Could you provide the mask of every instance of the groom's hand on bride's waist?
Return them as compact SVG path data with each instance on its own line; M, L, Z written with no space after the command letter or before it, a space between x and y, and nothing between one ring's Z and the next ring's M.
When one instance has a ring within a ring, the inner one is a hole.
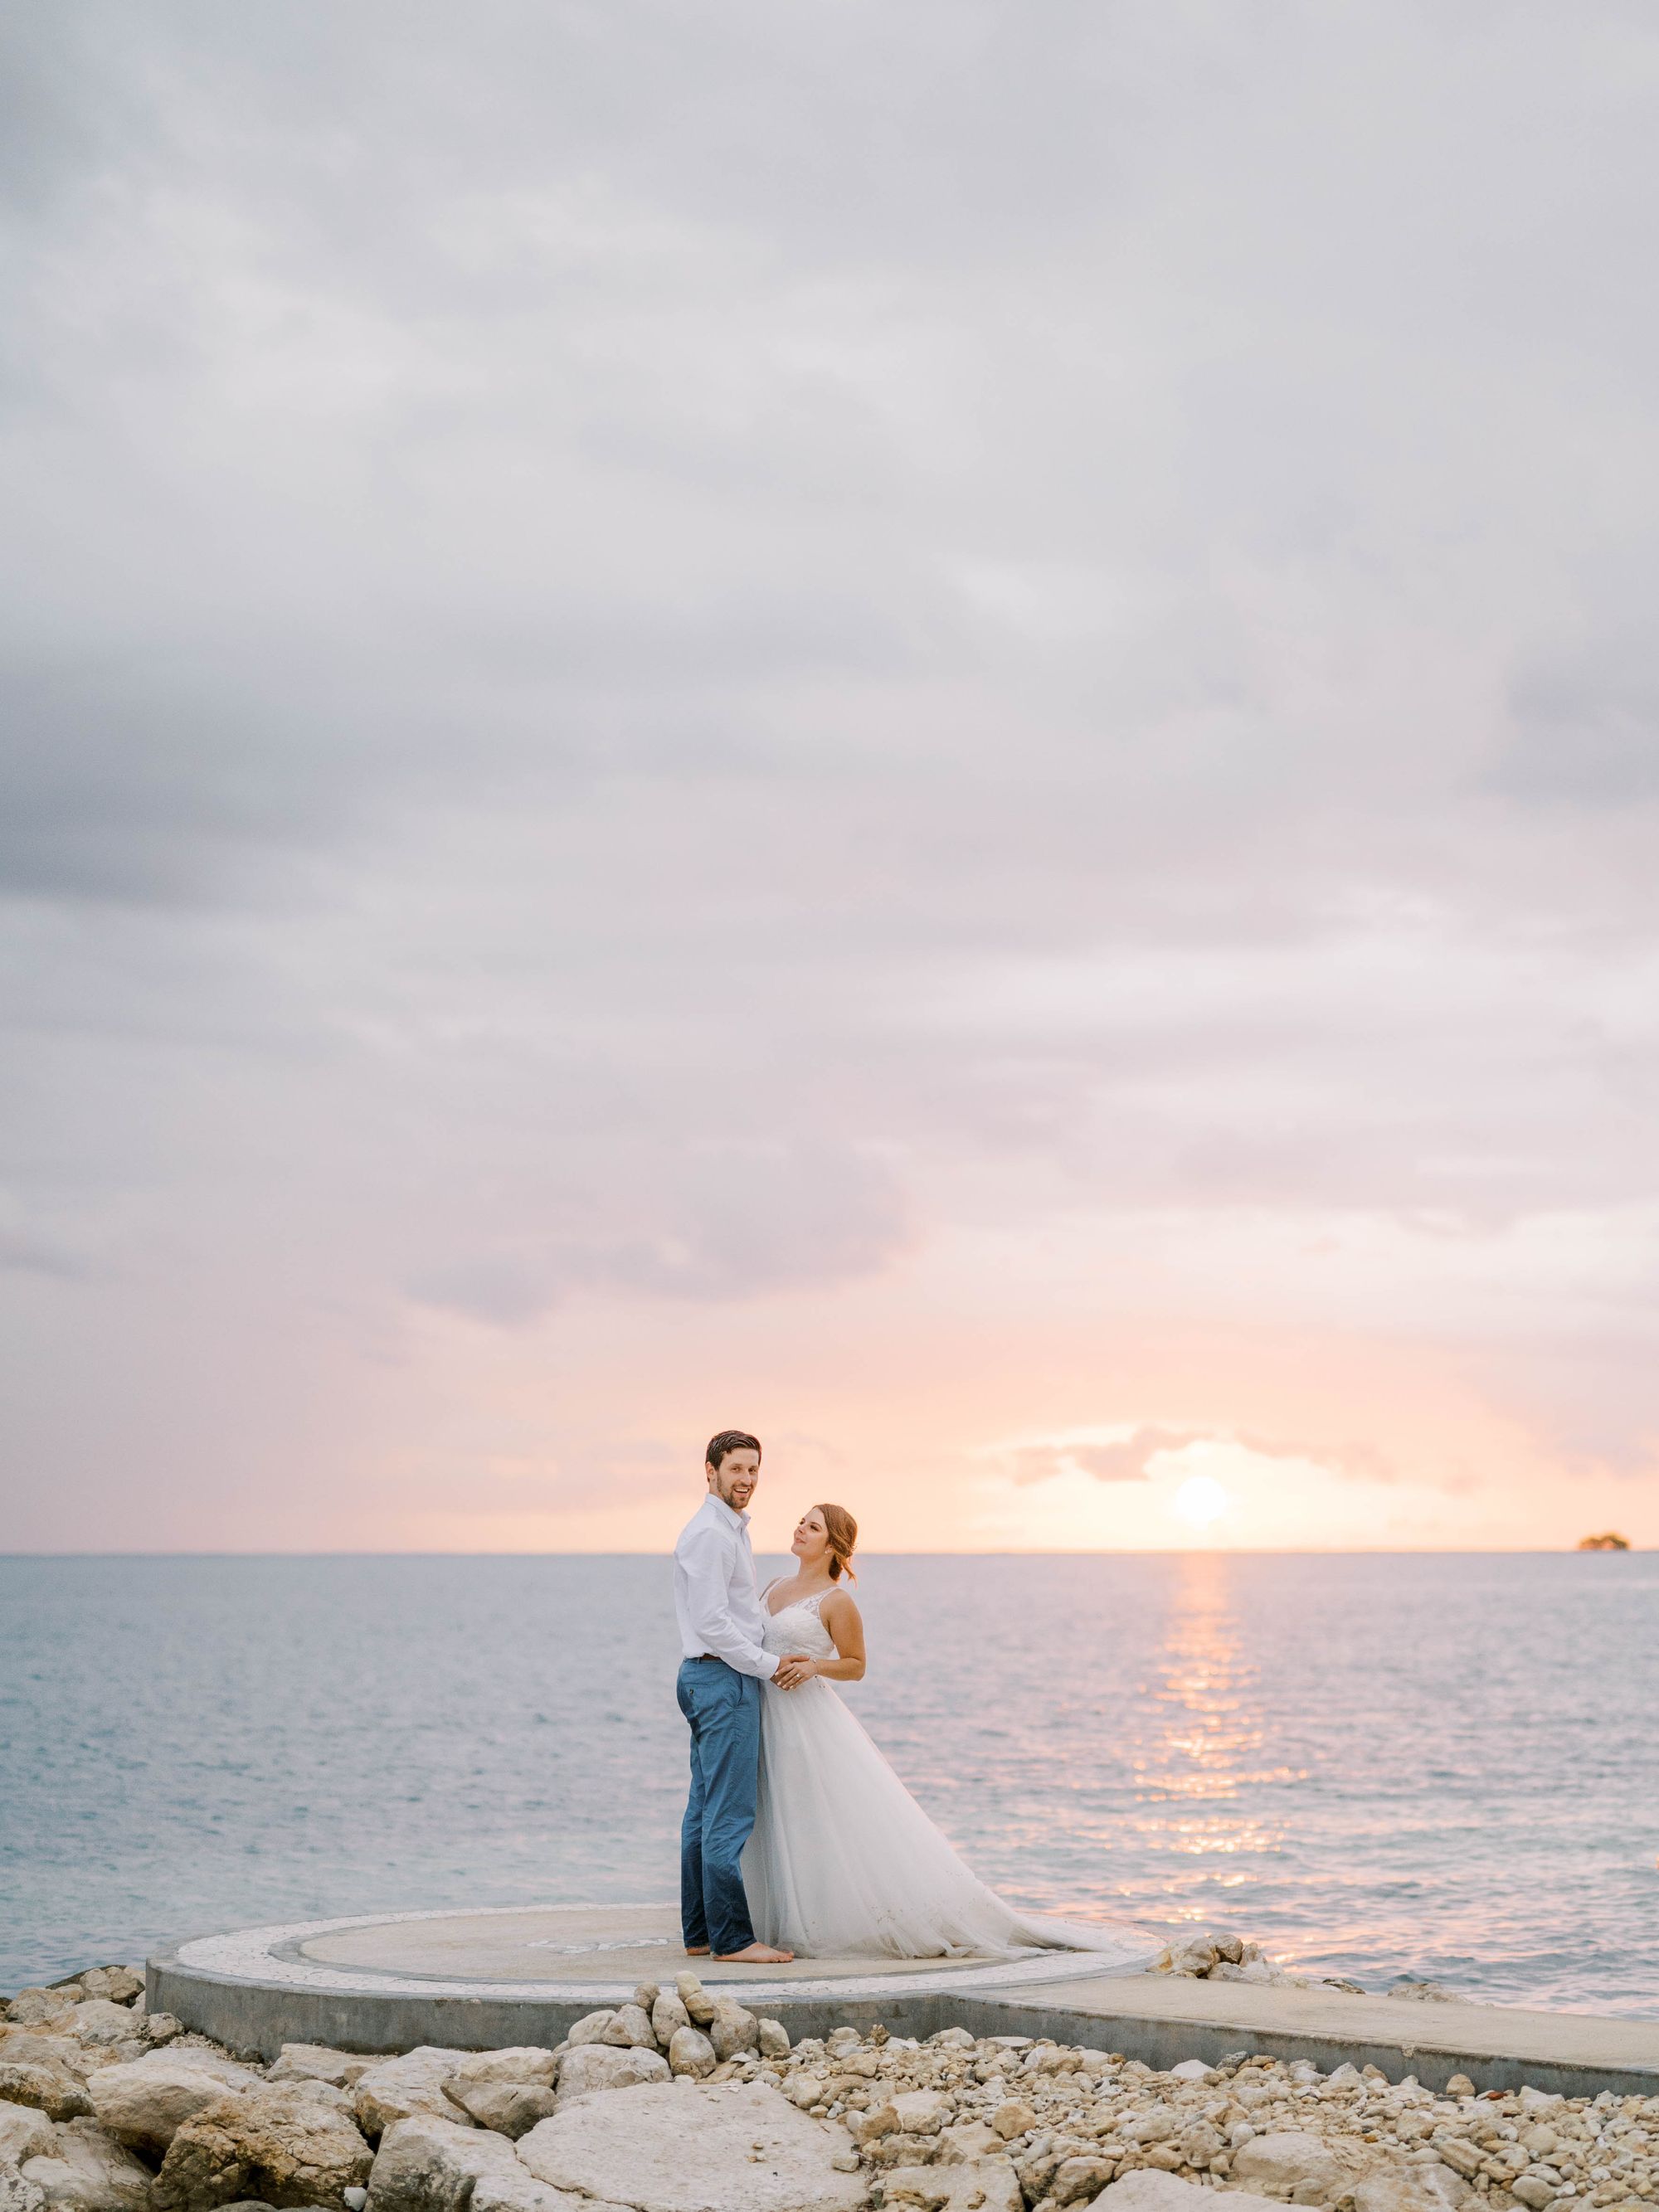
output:
M806 1655L793 1654L783 1656L772 1679L775 1686L783 1690L792 1689L811 1677L813 1668L811 1661Z

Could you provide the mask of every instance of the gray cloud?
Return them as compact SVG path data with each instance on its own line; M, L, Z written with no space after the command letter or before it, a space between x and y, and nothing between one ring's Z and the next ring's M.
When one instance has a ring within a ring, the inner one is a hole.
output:
M44 1409L120 1318L180 1365L211 1313L231 1372L256 1329L303 1339L320 1285L337 1304L328 1376L343 1427L384 1438L372 1369L422 1313L456 1313L508 1337L606 1300L636 1301L647 1334L687 1310L879 1285L951 1238L1096 1237L1097 1273L1175 1316L1422 1338L1545 1432L1637 1454L1651 1431L1652 1123L1658 1100L1652 663L1644 639L1659 310L1635 283L1651 219L1650 26L1613 0L1577 10L1291 6L1265 24L1216 6L773 9L489 6L243 11L88 4L8 19L0 135L0 431L9 489L0 532L0 1208L83 1274L9 1273L46 1467L96 1460L91 1432L54 1439Z

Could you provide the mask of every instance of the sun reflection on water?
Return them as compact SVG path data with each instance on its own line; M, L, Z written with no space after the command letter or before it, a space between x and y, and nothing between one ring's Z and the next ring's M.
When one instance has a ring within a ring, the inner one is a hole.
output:
M1265 1759L1269 1735L1258 1698L1259 1671L1245 1655L1243 1638L1232 1613L1226 1562L1214 1554L1190 1553L1179 1559L1164 1636L1150 1679L1140 1686L1146 1732L1131 1756L1138 1806L1180 1806L1179 1814L1139 1813L1128 1822L1144 1848L1187 1860L1273 1854L1283 1847L1282 1825L1237 1803L1245 1790L1303 1779L1300 1771ZM1172 1870L1162 1886L1176 1896L1195 1889L1194 1874ZM1189 1894L1176 1908L1181 1917L1202 1917L1207 1908L1201 1894ZM1218 1870L1196 1877L1205 1891L1233 1880Z

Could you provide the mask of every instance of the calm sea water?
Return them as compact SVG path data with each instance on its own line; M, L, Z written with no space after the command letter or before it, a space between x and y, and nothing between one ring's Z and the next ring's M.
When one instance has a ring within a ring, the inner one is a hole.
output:
M1289 1960L1349 1972L1375 1989L1411 1974L1492 2001L1659 2015L1659 1554L1620 1556L872 1558L860 1584L873 1664L849 1698L924 1804L989 1881L1039 1909L1237 1927ZM219 1926L379 1910L672 1896L684 1762L666 1562L649 1558L0 1559L0 1989L142 1953L161 1939Z

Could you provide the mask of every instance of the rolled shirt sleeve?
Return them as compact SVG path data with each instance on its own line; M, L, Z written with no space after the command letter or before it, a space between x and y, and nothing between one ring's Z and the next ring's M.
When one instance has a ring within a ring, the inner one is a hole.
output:
M730 1552L718 1528L706 1525L689 1529L678 1548L680 1564L686 1576L686 1601L690 1620L706 1650L741 1673L770 1681L781 1662L778 1656L750 1640L732 1616L729 1600Z

